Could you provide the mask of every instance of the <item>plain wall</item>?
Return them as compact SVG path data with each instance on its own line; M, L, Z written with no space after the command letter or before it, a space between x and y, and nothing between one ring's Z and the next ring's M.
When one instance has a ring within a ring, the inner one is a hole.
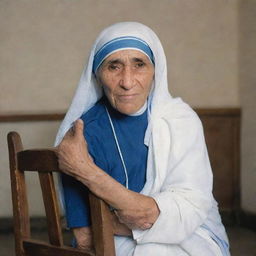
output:
M102 0L55 0L51 1L29 0L0 0L0 112L45 112L64 111L68 108L88 55L91 46L98 33L108 25L121 21L139 21L151 27L158 35L165 49L168 64L169 86L172 95L181 97L193 107L239 107L251 97L251 90L256 90L245 84L250 84L254 78L240 72L241 53L247 46L247 39L241 40L241 33L245 33L243 26L255 24L255 18L251 17L246 24L241 24L241 7L245 12L250 10L240 4L240 0L199 0L195 1L185 0L110 0L106 1ZM0 201L1 207L0 216L11 216L10 191L6 142L6 133L10 130L18 130L23 136L27 146L52 146L59 122L39 123L10 123L0 124L1 153L0 158L1 163L0 172ZM248 159L246 152L251 148L256 149L246 137L252 136L251 123L247 123L247 130L243 132L243 158L247 161L242 170L242 204L248 210L256 212L256 205L252 199L256 189L251 181L256 178L255 169L252 165L254 158ZM31 214L36 215L42 215L42 208L36 200L39 186L35 183L33 189ZM247 62L248 68L242 72L253 72L252 62ZM29 183L34 184L35 177L31 177ZM244 117L243 122L249 122Z

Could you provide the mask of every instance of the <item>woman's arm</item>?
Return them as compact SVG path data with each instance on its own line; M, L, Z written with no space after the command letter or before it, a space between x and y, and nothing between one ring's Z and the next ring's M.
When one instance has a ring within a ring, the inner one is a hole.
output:
M90 157L87 149L87 145L83 135L83 120L78 120L75 124L73 130L71 130L67 133L58 147L59 167L65 173L72 176L84 184L95 194L116 209L115 213L121 223L123 223L131 229L140 229L144 230L150 228L154 223L158 217L160 212L156 203L152 197L145 196L127 189L122 185L94 164L93 160Z

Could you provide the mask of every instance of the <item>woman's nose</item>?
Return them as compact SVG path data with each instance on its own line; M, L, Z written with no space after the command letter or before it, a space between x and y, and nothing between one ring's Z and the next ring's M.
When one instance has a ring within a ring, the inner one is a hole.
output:
M126 66L123 70L121 76L120 82L120 86L124 89L128 90L132 88L135 84L135 80L134 75L132 71L132 68L128 66Z

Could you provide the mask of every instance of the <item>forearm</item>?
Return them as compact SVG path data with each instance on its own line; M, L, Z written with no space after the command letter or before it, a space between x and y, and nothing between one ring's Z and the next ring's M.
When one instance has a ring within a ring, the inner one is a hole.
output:
M155 203L153 198L137 193L127 189L122 185L102 170L93 163L90 168L89 172L87 167L87 170L81 173L80 177L78 179L89 188L89 190L105 201L114 208L118 210L127 209L132 209L136 210L150 208Z
M77 178L89 188L92 192L105 201L117 210L115 212L118 217L120 222L128 226L130 229L133 228L145 229L150 228L157 218L159 214L159 210L157 205L154 199L148 196L143 195L132 191L127 189L122 185L107 174L93 163L91 163L89 169L87 165L86 170L79 172L81 174Z

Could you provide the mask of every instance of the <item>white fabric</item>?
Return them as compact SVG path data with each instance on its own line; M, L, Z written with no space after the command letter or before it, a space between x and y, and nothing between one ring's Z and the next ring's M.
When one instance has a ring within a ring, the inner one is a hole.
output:
M158 38L152 30L142 24L133 22L116 23L105 30L100 34L92 48L88 63L84 70L72 103L58 132L55 145L59 144L64 135L74 122L85 112L91 108L102 95L102 91L96 82L92 70L93 57L97 50L105 43L117 37L126 36L134 36L142 39L147 42L153 52L155 60L155 70L154 85L148 100L150 110L148 114L149 122L145 137L145 144L149 146L147 169L147 178L145 186L141 193L152 196L157 203L160 210L160 214L157 220L151 228L145 231L133 230L133 238L115 237L117 255L127 256L131 255L135 256L152 255L164 256L175 255L207 256L214 255L228 255L230 253L222 254L218 246L213 240L209 232L200 225L205 224L215 235L227 242L227 238L219 216L217 205L212 195L212 174L204 139L203 131L200 120L190 107L180 99L173 99L168 91L166 60L162 46Z

